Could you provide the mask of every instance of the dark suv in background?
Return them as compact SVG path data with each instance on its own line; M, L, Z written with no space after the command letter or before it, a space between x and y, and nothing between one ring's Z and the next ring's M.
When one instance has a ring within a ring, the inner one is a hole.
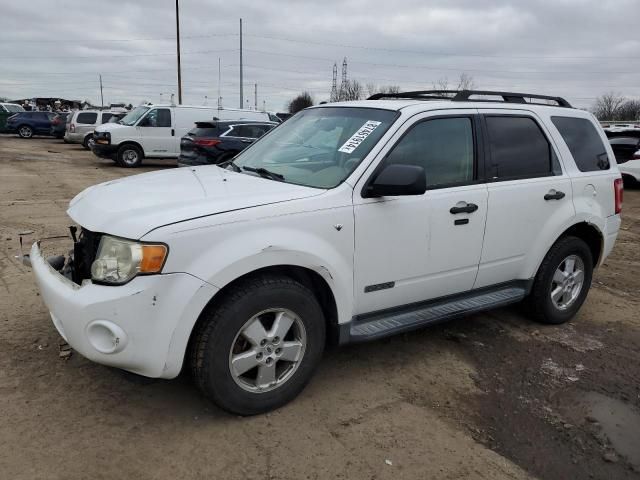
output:
M12 132L17 132L20 137L25 138L30 138L34 135L51 135L52 120L57 113L54 112L26 111L17 113L7 119L6 128Z
M196 122L196 127L181 139L181 151L178 160L178 166L190 166L212 164L217 164L229 160L252 143L255 140L279 124L272 122L233 121L213 121L211 122Z

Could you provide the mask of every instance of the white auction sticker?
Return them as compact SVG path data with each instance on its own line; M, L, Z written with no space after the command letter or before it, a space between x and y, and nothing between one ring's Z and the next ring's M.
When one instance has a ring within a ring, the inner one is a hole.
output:
M361 128L338 149L339 152L346 153L350 154L383 122L377 121L368 120Z

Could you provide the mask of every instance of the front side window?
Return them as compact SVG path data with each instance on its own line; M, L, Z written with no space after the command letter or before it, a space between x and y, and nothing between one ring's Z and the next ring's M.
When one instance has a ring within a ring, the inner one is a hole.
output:
M114 115L113 113L103 113L102 116L101 123L104 124L109 122L110 120Z
M472 120L468 117L457 117L453 118L442 118L423 121L413 126L394 147L385 160L385 164L393 164L416 165L424 168L428 187L435 188L443 186L470 183L474 178L474 142Z
M398 112L374 108L344 107L320 107L302 111L295 115L241 153L235 158L234 163L240 169L247 168L246 172L256 174L255 169L264 169L277 174L286 182L320 188L332 188L343 182L360 163L396 119Z
M604 144L592 122L584 118L566 117L561 117L555 116L551 118L553 123L560 133L568 147L572 155L579 170L583 172L606 170L610 168L610 162Z
M96 122L98 113L94 112L84 112L78 114L76 119L76 123L79 124L88 124L92 125Z
M502 180L548 176L553 174L552 155L551 146L538 125L532 117L506 116L485 116L491 153L490 157L489 176L495 180Z
M159 108L157 109L153 109L149 111L145 118L141 121L140 126L149 127L171 127L171 110L163 108Z

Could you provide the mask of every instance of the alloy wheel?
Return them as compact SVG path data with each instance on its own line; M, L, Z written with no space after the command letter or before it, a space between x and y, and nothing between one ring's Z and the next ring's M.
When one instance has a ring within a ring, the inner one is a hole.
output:
M229 366L231 375L238 386L247 391L255 393L261 393L273 390L281 386L291 378L298 368L305 353L307 341L304 325L299 317L292 311L280 307L263 311L255 315L244 324L234 339L229 356Z
M550 294L553 305L559 310L566 310L576 301L580 294L584 283L585 271L584 263L581 257L577 255L569 255L559 264L553 276Z

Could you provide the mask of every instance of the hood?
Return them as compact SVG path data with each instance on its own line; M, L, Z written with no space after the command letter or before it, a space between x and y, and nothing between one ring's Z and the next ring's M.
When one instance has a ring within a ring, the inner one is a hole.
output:
M227 171L215 166L204 166L192 168L181 168L136 175L89 187L72 199L67 213L76 222L83 227L95 232L100 232L137 240L151 230L169 224L240 209L283 202L323 194L324 190L278 182L251 175Z
M97 132L110 132L115 131L120 129L124 129L131 128L131 126L115 123L105 123L95 128L96 133Z

